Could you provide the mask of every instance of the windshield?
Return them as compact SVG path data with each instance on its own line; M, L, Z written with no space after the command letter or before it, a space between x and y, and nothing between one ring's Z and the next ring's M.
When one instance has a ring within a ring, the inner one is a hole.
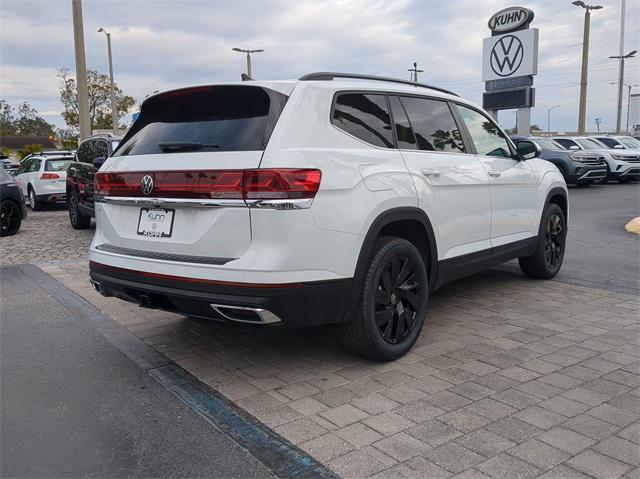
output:
M624 138L620 138L619 140L622 144L628 148L631 148L636 149L640 148L640 141L630 137L626 137Z
M172 91L151 98L143 104L140 115L115 152L113 156L204 151L249 151L264 150L286 101L287 96L259 86L227 86L201 87Z
M561 145L554 141L550 139L546 139L538 138L535 141L539 146L542 149L558 150L562 150L564 149Z
M583 149L588 150L599 149L603 149L603 146L601 145L597 142L591 139L577 139L575 140Z
M45 167L44 171L55 171L57 172L62 171L66 171L69 165L72 160L71 158L65 158L61 159L51 160L46 160Z

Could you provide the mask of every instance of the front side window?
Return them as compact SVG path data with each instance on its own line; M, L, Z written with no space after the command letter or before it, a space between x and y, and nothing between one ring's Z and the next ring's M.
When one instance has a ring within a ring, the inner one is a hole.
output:
M603 149L603 145L602 145L595 141L590 139L578 139L576 140L582 148L586 150Z
M488 156L511 157L512 153L506 138L496 124L487 117L475 110L457 104L456 106L462 118L476 147L478 155Z
M566 149L570 149L572 147L576 147L580 149L578 144L573 141L574 140L563 138L558 138L554 140Z
M86 163L91 163L92 161L89 156L90 145L91 141L86 141L79 146L77 151L76 153L76 157L79 162Z
M459 153L465 151L459 129L447 104L442 101L413 97L402 97L401 99L416 137L417 144L420 150L455 152Z
M605 145L609 148L614 148L618 145L620 145L620 143L614 139L613 138L603 137L598 137L597 140Z
M338 128L374 146L393 148L393 137L390 118L385 95L379 94L343 93L337 97L334 108L332 122Z

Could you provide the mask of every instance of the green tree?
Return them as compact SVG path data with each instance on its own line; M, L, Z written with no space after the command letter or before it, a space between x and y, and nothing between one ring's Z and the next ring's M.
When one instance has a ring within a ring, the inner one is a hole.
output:
M57 128L56 133L57 138L61 145L63 149L70 150L77 149L78 145L78 136L77 131L72 128L68 127L69 128Z
M39 152L43 151L43 149L42 145L38 144L29 144L31 145L27 145L21 149L17 151L17 157L20 161L24 158L30 154Z
M15 136L15 119L12 107L4 100L0 98L0 135L5 136Z
M91 129L111 129L112 125L110 87L110 83L108 75L100 73L94 70L87 70L87 80L89 103L89 114ZM61 78L62 84L60 88L60 99L64 108L62 116L68 126L75 129L79 128L79 116L76 79L69 77L68 69L61 69L58 76ZM117 111L119 119L128 113L135 103L133 97L124 94L120 88L115 84Z
M9 136L52 136L54 133L54 126L49 123L40 116L37 110L25 101L17 107L13 108L4 100L0 100L0 130L2 135Z

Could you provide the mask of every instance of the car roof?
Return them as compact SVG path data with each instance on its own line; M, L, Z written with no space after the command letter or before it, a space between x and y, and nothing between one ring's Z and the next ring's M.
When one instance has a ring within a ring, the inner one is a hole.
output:
M254 86L266 88L277 91L289 96L297 86L313 87L335 91L351 90L374 91L428 96L441 98L462 103L476 108L480 107L454 93L437 87L390 78L365 76L356 76L352 78L335 77L334 79L304 79L307 75L298 80L250 81L241 81L223 82L212 84L193 85L161 91L149 96L143 101L142 106L151 99L167 93L192 88L202 88L218 86ZM313 75L341 75L332 73L321 73Z

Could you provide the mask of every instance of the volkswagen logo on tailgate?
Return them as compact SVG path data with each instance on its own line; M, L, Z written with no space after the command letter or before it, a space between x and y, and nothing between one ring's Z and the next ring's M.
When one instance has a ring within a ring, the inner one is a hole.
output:
M153 192L154 184L153 179L150 175L146 175L142 177L141 182L141 190L143 194L148 196L149 195Z
M524 48L522 43L515 35L505 35L496 42L491 51L490 56L490 62L491 68L496 75L503 77L509 76L516 72L522 63L524 55Z

